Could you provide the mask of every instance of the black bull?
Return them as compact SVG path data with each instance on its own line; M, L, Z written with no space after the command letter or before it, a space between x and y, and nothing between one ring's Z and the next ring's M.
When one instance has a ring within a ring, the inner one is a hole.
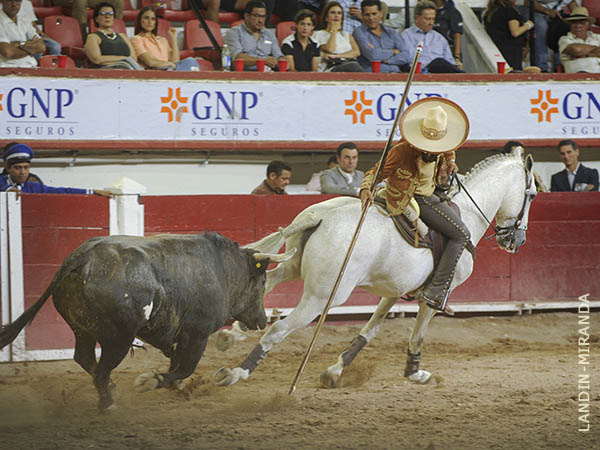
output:
M170 385L192 375L205 349L208 338L231 318L239 320L251 329L265 328L267 320L263 304L265 272L269 262L283 262L287 257L258 253L254 250L239 248L237 244L216 233L207 233L202 235L163 235L148 237L109 236L89 239L67 257L40 299L11 324L0 330L0 348L9 344L34 317L51 295L56 309L70 326L76 338L74 360L92 376L100 398L99 406L102 411L114 405L112 393L115 387L109 374L126 356L136 336L159 349L171 360L168 373L139 375L135 386L142 391ZM101 357L97 362L95 352L96 342L101 345Z

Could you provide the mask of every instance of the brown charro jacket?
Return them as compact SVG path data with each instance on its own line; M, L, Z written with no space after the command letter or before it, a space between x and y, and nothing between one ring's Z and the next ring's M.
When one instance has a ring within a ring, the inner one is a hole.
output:
M415 193L426 196L431 196L435 188L435 184L440 174L440 167L449 161L455 159L455 152L451 151L439 154L436 161L429 163L423 162L418 151L408 144L404 139L391 148L387 156L384 166L376 181L374 178L379 162L366 173L359 190L370 189L372 184L376 185L387 178L386 193L386 202L389 213L396 215L402 214L405 208Z

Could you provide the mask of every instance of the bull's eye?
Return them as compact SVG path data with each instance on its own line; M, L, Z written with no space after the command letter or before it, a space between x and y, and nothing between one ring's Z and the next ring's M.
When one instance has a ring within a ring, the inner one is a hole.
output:
M261 268L262 264L261 266L261 263L256 263L256 268Z

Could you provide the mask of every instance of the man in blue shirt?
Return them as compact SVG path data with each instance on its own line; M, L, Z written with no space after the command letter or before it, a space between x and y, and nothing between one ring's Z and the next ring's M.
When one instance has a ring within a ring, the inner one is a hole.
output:
M3 158L7 174L0 176L0 192L12 190L16 190L25 193L45 193L68 194L94 194L104 196L113 196L110 192L102 190L96 190L75 188L57 187L51 187L39 182L35 182L28 179L30 174L31 160L34 155L33 150L28 146L24 144L17 144L7 147L3 153Z
M408 71L410 63L410 56L408 51L404 48L399 34L393 29L382 24L382 6L380 0L363 0L361 7L362 16L364 24L354 30L353 35L360 49L361 53L358 60L365 71L371 71L371 61L381 61L381 72L397 72Z
M257 0L253 0L247 3L244 15L244 23L241 24L228 30L224 39L230 50L233 59L239 59L244 60L245 69L256 70L256 61L261 60L265 60L267 66L274 70L277 67L279 58L285 58L279 47L277 39L273 33L265 28L265 24L267 15L267 10L264 2Z
M418 3L415 8L414 16L415 24L409 28L404 30L401 35L402 42L402 46L409 51L411 60L413 59L419 42L423 42L423 49L420 58L423 67L430 73L465 73L457 67L448 43L445 37L433 30L436 14L436 5L430 1L424 1Z

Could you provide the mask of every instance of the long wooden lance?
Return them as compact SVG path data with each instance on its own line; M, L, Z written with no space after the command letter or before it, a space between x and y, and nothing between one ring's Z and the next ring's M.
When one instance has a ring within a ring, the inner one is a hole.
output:
M289 396L295 392L298 383L306 366L311 353L336 293L349 261L359 234L370 206L370 202L366 202L364 206L358 223L336 280L324 309L317 324L312 339L306 352L289 391ZM412 81L423 46L423 42L420 42L417 47L405 87L392 128L385 147L382 152L375 172L374 181L370 188L371 193L374 192L376 181L381 171L392 145L394 135L407 98Z

